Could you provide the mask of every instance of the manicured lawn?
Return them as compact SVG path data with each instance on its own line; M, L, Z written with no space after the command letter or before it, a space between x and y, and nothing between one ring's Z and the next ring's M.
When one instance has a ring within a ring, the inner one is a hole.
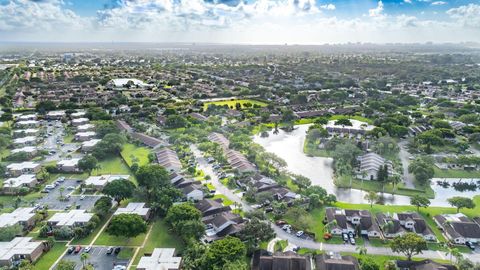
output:
M151 253L154 248L175 248L177 253L182 252L185 247L183 241L176 235L172 232L166 223L162 220L157 220L154 224L151 232L145 244L144 248L140 249L135 259L133 264L136 265L142 256L146 253Z
M134 163L136 163L140 166L145 165L149 163L148 154L149 156L150 151L148 148L144 147L140 147L133 144L128 144L128 143L123 145L123 149L121 153L122 156L128 166L130 166Z
M144 238L145 238L145 234L141 234L134 238L119 237L111 235L104 231L103 231L97 239L94 244L96 245L115 246L119 246L136 247L141 246L142 243Z
M352 176L345 175L335 176L334 182L337 187L350 188L358 189L363 190L388 193L409 196L419 195L426 196L429 198L434 198L434 192L429 185L423 189L410 189L406 188L401 184L395 186L395 193L392 184L386 184L384 188L383 188L381 183L377 181L364 181L353 179L350 187L350 181Z
M66 249L65 243L61 242L56 242L52 249L48 251L49 252L43 254L35 264L34 267L35 270L42 270L49 269L53 264L60 256Z
M286 240L279 240L281 241L277 241L274 246L274 251L278 251L283 252L283 251L288 245L288 241Z
M95 170L92 172L97 175L106 174L131 174L131 172L129 168L123 161L120 157L116 157L114 158L109 158L99 162L100 168L101 169Z
M373 124L373 120L357 115L352 115L354 116L348 115L334 115L328 120L337 120L342 118L346 118L355 120L365 122L369 124Z
M120 252L117 257L119 259L123 259L128 260L132 259L133 255L134 255L135 249L133 248L122 248Z
M229 206L233 204L234 202L227 198L225 195L221 194L217 194L213 197L212 198L213 200L221 198L223 201L223 205L225 206Z
M434 171L435 172L434 177L439 178L480 178L480 171L470 171L460 170L450 169L446 170L436 167L435 166Z
M204 110L206 110L207 109L209 105L213 104L214 105L220 106L227 105L231 108L234 109L236 109L236 103L240 103L242 109L245 108L244 104L249 103L251 103L253 107L253 105L257 105L262 107L267 106L267 103L255 100L247 99L236 99L232 100L227 100L208 102L204 103Z

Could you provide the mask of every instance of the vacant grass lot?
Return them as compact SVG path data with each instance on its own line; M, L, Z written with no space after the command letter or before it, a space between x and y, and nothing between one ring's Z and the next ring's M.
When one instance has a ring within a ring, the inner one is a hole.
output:
M236 103L240 103L242 109L245 108L244 104L249 103L251 103L253 107L253 105L257 105L262 107L267 106L267 103L255 100L249 99L236 99L232 100L228 100L216 101L208 102L204 103L204 109L205 111L208 107L208 106L214 104L212 105L222 106L227 105L232 109L236 109Z
M448 169L448 170L437 168L439 167L434 167L434 177L439 178L480 178L480 171L470 171L462 170Z
M131 167L133 163L137 163L139 166L146 165L150 162L149 161L148 156L150 152L149 148L136 146L137 145L127 143L123 145L123 149L121 153L122 158L123 158L129 167Z
M35 264L33 269L36 270L42 270L49 269L53 264L60 256L66 249L65 243L63 242L56 242L52 249L48 251L49 252L43 254Z

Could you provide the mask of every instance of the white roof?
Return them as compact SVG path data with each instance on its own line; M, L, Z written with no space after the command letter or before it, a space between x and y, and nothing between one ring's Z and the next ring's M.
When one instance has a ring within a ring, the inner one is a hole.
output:
M17 188L21 186L26 184L28 185L35 181L36 181L36 175L32 174L25 174L17 177L11 178L6 179L4 182L3 187L13 188Z
M42 242L33 242L31 237L17 237L9 242L0 242L0 261L8 261L12 259L16 255L29 255L40 246L43 245Z
M87 118L76 118L78 119L72 119L72 121L71 119L72 123L78 123L87 122L90 120Z
M65 111L51 111L47 113L47 116L61 116L65 115Z
M28 114L24 115L20 115L16 117L16 119L21 120L25 120L36 119L37 117L37 115L35 114Z
M85 125L81 125L77 126L77 129L78 131L87 130L94 128L94 125L92 124L83 124Z
M71 117L78 117L83 116L87 113L83 111L79 111L81 112L76 112L71 114Z
M7 169L12 170L16 170L31 169L36 168L40 164L29 161L24 161L26 162L8 164Z
M78 158L74 158L72 159L66 160L62 160L58 162L57 161L57 165L64 166L76 166L78 163L80 159Z
M348 126L336 125L335 124L337 120L330 120L326 125L326 127L333 128L342 128L356 130L364 130L369 131L374 129L376 127L365 122L360 121L353 119L349 119L352 124L352 126Z
M31 142L36 140L36 137L34 136L29 136L25 137L13 139L15 140L13 142L16 144L22 144L27 142Z
M34 146L27 146L25 147L14 149L10 152L13 153L18 153L23 152L30 153L35 151L38 149Z
M5 213L0 215L0 228L14 225L20 223L18 222L27 221L32 218L35 214L35 208L31 207L27 208L19 208L10 213Z
M82 143L82 147L92 147L96 145L96 144L102 140L98 139L91 139L93 140L89 140Z
M22 133L29 134L36 133L40 130L36 129L20 129L18 130L14 130L13 132L18 134Z
M38 124L39 122L35 120L27 120L23 121L19 121L18 120L17 125L27 125Z
M137 266L137 268L148 270L168 270L179 269L182 257L174 257L175 248L155 248L151 256L147 257L148 256L141 257L141 258Z
M87 131L85 132L79 132L75 134L75 136L86 137L91 136L95 136L96 133L93 131Z
M100 176L91 176L85 180L85 183L86 185L103 186L110 182L114 180L123 179L127 179L131 176L129 175L104 175Z
M55 213L48 221L48 222L55 223L56 226L72 226L76 224L77 223L84 223L89 222L93 215L93 214L90 213L86 213L85 210L70 210L69 212L65 213Z
M143 86L141 87L148 86L150 85L148 84L147 84L142 81L138 79L132 78L120 78L116 79L112 79L111 81L115 87L122 87L128 83L128 81L132 81L134 85Z
M150 208L145 208L145 203L130 203L124 208L118 208L116 212L114 213L115 215L124 214L137 214L141 216L146 216Z

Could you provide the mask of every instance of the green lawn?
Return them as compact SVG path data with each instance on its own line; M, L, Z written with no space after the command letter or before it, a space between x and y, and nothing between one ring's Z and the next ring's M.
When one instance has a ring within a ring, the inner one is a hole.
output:
M129 260L132 259L134 254L135 250L134 248L122 248L120 252L117 257L119 259L125 260Z
M448 169L448 170L437 168L439 167L434 167L434 177L439 178L480 178L480 171L468 171L462 170Z
M89 245L94 238L100 231L102 227L103 227L110 217L111 216L104 217L106 218L101 219L99 224L87 237L80 239L76 239L72 240L71 244L74 245Z
M94 244L96 245L113 246L117 246L136 247L141 246L142 243L145 237L145 234L141 234L134 238L119 237L111 235L104 231L103 231L97 239Z
M213 200L221 198L223 201L223 205L225 206L229 206L233 204L234 202L226 197L225 195L221 194L217 194L211 198L213 199Z
M348 115L334 115L328 120L337 120L342 118L346 118L355 120L365 122L369 124L373 124L373 120L357 115L352 115L354 116Z
M245 108L243 104L250 103L253 105L257 105L263 107L267 106L267 103L255 100L249 99L235 99L233 100L228 100L216 101L208 102L204 103L204 110L206 110L207 109L209 105L213 104L214 105L220 106L227 105L231 108L235 109L235 107L236 103L240 103L242 109Z
M340 253L343 255L350 255L355 257L360 260L363 258L369 258L376 262L379 266L380 270L384 270L384 266L387 261L396 260L403 260L407 259L404 257L398 256L394 256L374 255L369 254L365 255L361 255L354 253ZM443 260L435 260L441 263L449 263L449 261ZM412 259L415 260L422 260L420 259Z
M318 144L309 139L307 134L307 137L304 142L304 147L303 149L304 153L308 155L308 156L325 157L331 157L331 155L327 150L318 148Z
M384 188L380 182L376 181L363 181L355 179L351 179L352 176L345 175L335 176L334 182L337 187L347 188L351 188L363 190L379 192L383 192L391 194L395 194L409 196L420 195L425 196L425 195L429 198L434 198L435 194L429 185L423 189L412 189L406 188L401 184L395 186L395 193L392 184L386 184ZM350 187L350 182L352 183Z
M65 243L60 242L56 242L52 249L48 251L49 252L43 254L35 264L33 269L36 270L42 270L49 269L53 264L61 255L66 249Z
M175 248L177 253L182 252L185 247L183 241L171 231L167 224L162 220L157 220L153 225L153 227L148 239L146 240L144 248L140 249L135 259L133 264L136 265L142 256L146 253L151 253L154 248Z
M137 145L127 143L123 145L123 151L122 149L121 155L129 167L130 166L134 163L137 163L139 166L146 165L150 162L149 161L148 156L150 152L149 148L136 146Z

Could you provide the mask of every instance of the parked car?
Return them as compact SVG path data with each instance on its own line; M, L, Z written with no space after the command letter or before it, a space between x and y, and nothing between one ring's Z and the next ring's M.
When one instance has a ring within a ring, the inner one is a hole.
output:
M352 232L348 232L348 237L350 238L354 238L355 236L356 235Z
M278 220L275 222L277 226L281 226L287 224L287 222L283 220Z
M81 251L82 247L79 245L75 247L74 253L79 253Z
M348 242L349 238L347 233L342 233L342 237L345 242Z
M112 254L113 251L113 247L108 247L106 253L108 255Z
M292 230L291 229L291 225L287 224L285 225L283 225L282 229L286 231L288 229Z
M67 249L67 253L70 254L75 250L75 247L74 246L71 246Z
M73 190L76 188L73 186L69 186L68 185L67 190Z
M356 245L356 242L354 238L352 237L348 239L351 241L349 242L353 245Z
M475 250L476 246L475 243L473 243L469 241L467 241L466 244L466 246L470 248L471 250Z
M304 231L298 231L296 234L297 237L300 237L304 235Z
M88 247L85 247L84 251L85 253L89 253L92 247L90 246L86 246Z
M80 200L84 200L86 196L85 195L81 195L80 198Z
M115 255L116 254L120 253L121 249L120 247L116 247L114 251Z
M45 188L46 189L54 189L55 187L55 185L49 184L50 185L46 185Z

